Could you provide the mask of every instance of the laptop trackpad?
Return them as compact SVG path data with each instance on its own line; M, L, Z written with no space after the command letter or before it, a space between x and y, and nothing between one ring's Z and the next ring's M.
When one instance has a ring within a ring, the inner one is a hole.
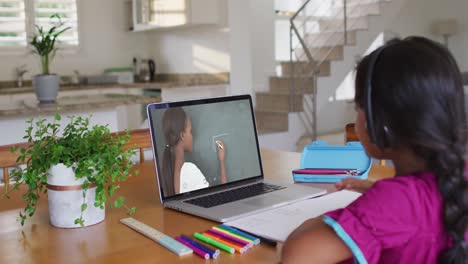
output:
M285 198L279 195L275 195L271 194L261 197L260 197L242 202L244 203L252 206L261 207L265 206L272 205L283 202L285 199Z

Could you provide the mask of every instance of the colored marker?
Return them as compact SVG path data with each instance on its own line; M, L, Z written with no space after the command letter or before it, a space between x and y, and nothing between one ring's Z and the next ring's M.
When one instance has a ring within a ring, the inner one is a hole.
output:
M218 249L212 249L205 246L195 241L184 235L181 235L180 238L184 240L194 246L206 252L214 259L215 259L219 256L220 252Z
M218 242L210 238L199 233L194 233L194 236L195 238L200 240L209 244L217 247L231 254L235 253L235 249L233 248Z
M237 245L225 240L220 237L218 237L212 234L206 232L202 234L214 240L227 246L231 247L235 249L235 251L239 252L241 254L245 253L248 249L245 247Z
M214 258L216 258L221 254L220 249L217 248L205 242L198 240L197 241L194 237L193 241L195 241L195 242L209 250L210 250L214 252L214 256L217 256Z
M192 245L181 238L179 237L177 237L174 239L181 243L193 250L196 255L198 255L206 260L210 258L210 254Z
M248 234L237 229L235 229L229 226L224 225L220 225L220 228L227 230L239 235L247 238L254 241L255 246L256 245L260 243L260 239Z
M230 235L239 239L248 243L254 244L254 241L251 240L242 236L235 234L226 230L222 229L218 227L214 227L212 228L220 232Z
M223 238L229 241L239 245L243 247L248 247L248 248L252 247L253 244L252 243L248 243L242 240L236 238L232 236L218 231L214 229L211 229L207 231L207 232Z

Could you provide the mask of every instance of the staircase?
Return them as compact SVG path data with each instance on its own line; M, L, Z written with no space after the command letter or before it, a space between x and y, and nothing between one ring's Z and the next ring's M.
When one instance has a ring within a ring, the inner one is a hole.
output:
M269 83L270 90L267 92L256 92L256 112L257 126L260 134L288 131L288 114L291 112L300 112L304 111L302 103L291 104L291 98L289 88L291 84L291 64L288 62L280 62L281 76L270 76ZM313 85L313 80L309 77L305 75L294 79L296 88L293 101L298 102L302 102L304 95L310 93L310 89ZM330 62L321 63L319 76L328 76L330 73ZM300 67L305 68L302 70L311 70L315 67L305 62L295 62L295 67Z
M269 135L280 132L283 136L291 129L290 119L292 112L299 116L303 127L304 132L301 138L296 138L296 142L300 141L309 142L317 137L317 116L320 106L336 89L345 76L344 72L353 71L355 57L364 53L374 37L362 37L362 35L376 35L376 31L383 30L383 25L380 25L381 29L370 28L372 22L379 18L390 3L390 0L326 0L312 6L311 0L307 0L301 8L291 18L291 40L290 61L282 61L278 62L277 76L271 76L269 80L269 92L256 92L256 117L258 130L261 135ZM394 16L401 5L391 8ZM330 79L334 79L334 86L329 85ZM327 83L327 87L320 86L321 83ZM403 2L403 0L392 0L392 2ZM391 21L385 16L382 20ZM360 45L366 48L355 48ZM303 149L299 145L297 149Z

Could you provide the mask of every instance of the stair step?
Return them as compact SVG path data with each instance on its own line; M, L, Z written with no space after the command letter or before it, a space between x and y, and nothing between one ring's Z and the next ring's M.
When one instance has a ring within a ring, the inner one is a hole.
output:
M383 2L390 2L390 0L346 0L347 7L348 6L360 5L369 4ZM332 4L333 6L338 7L342 7L343 5L343 0L334 0Z
M292 71L292 67L294 67L294 74L297 75L309 75L313 72L315 64L303 61L298 61L292 63L295 65L291 65L291 62L280 62L281 70L281 76L284 77L291 76ZM328 61L324 61L321 65L320 63L318 76L329 76L330 74L330 62Z
M379 2L375 2L373 3L361 4L347 5L347 17L350 18L355 17L359 17L371 15L379 15L380 13L380 4ZM330 11L329 17L334 18L343 18L344 14L344 11L343 6L335 6L337 7L332 7Z
M289 126L288 125L288 113L279 112L261 111L257 110L255 111L257 130L259 134L266 134L271 133L284 132L288 131Z
M309 48L309 51L314 60L319 61L324 61L343 60L343 46L339 45L340 46L320 47L315 47ZM295 51L297 58L302 59L306 59L305 51L301 48L297 48Z
M291 85L291 77L270 77L270 92L276 94L290 95ZM295 77L294 82L294 93L298 95L303 94L309 94L313 92L314 81L312 77Z
M344 32L322 32L318 33L306 34L304 39L307 46L312 47L318 47L331 46L344 45ZM356 45L356 31L347 31L347 41L346 45Z
M260 92L256 94L256 109L260 111L280 112L285 113L290 112L290 101L291 99L289 94L283 94L268 92ZM295 108L292 110L295 112L301 112L303 109L303 94L295 94Z
M323 19L319 21L318 20L319 26L319 30L322 32L343 32L344 30L344 19L340 18L341 19ZM360 17L348 18L346 22L347 22L347 27L346 25L347 30L363 30L368 29L368 18L367 16L364 16Z
M289 131L286 129L267 129L257 128L257 131L258 135L263 135L276 133L287 132Z

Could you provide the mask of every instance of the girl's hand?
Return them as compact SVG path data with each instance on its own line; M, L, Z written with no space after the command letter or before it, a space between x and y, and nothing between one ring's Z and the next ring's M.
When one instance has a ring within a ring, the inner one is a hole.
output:
M218 156L219 161L220 161L224 162L225 160L226 152L226 148L223 142L219 140L217 140L216 143L217 144Z
M346 178L341 181L336 183L335 186L338 190L342 190L347 189L352 190L363 193L365 192L373 186L374 182L367 180L363 180L351 178Z

